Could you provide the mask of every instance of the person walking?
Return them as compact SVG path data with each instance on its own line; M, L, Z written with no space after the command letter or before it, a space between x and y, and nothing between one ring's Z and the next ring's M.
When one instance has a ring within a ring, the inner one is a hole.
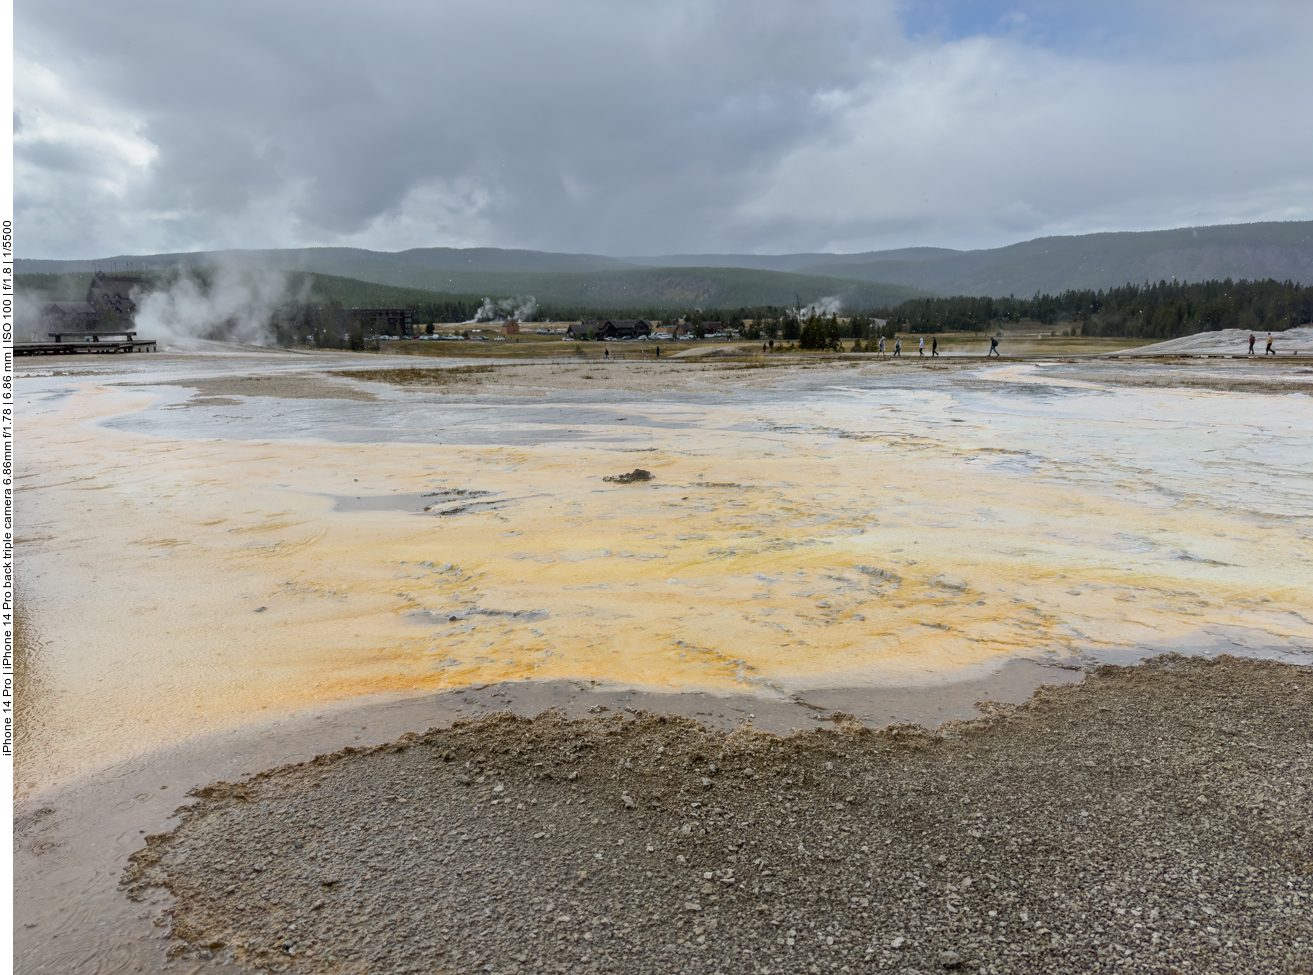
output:
M918 355L923 357L924 353L924 338L923 336L919 338L918 351Z
M878 350L882 358L885 354L886 350L886 344L885 337L881 335L878 342Z
M763 342L762 347L762 351L763 355L765 355L767 351L767 346L766 342Z
M901 357L901 337L898 337L895 342L894 351L893 355L896 357Z
M986 356L994 355L1000 357L1002 356L998 352L998 343L997 338L991 336L990 341L990 349Z
M1272 333L1269 332L1267 338L1265 354L1271 354L1276 355L1275 351L1273 348L1273 338Z
M932 357L935 357L939 355L937 348L938 345L937 336L932 339Z
M769 350L773 353L774 342L773 338L768 341Z
M660 348L658 344L655 348L655 354L656 358L660 358Z
M604 359L610 359L609 351L609 347L604 347Z
M1248 338L1248 355L1253 355L1255 346L1255 335L1251 332Z

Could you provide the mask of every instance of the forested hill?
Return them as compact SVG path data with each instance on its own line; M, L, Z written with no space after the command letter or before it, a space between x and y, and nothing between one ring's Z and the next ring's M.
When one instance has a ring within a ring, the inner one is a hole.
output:
M891 324L905 331L929 333L957 330L986 331L1003 324L1032 321L1086 335L1138 337L1164 339L1224 328L1242 328L1274 331L1313 323L1313 288L1274 280L1253 281L1228 279L1191 283L1161 281L1157 284L1131 285L1105 290L1069 290L1056 295L1043 294L1030 298L957 297L922 299L905 302L883 312Z
M1118 287L1129 281L1288 280L1313 285L1313 221L1210 226L1159 231L1102 233L1036 239L998 248L968 251L920 247L855 254L807 253L777 255L705 254L626 258L491 248L423 248L392 253L351 248L221 251L117 257L93 261L16 260L19 273L89 272L94 267L113 271L226 266L315 273L394 287L453 294L494 296L533 295L540 304L577 308L666 308L782 305L801 298L801 304L838 296L848 312L903 300L916 292L941 295L1024 296Z
M798 268L798 273L829 275L842 278L898 283L945 295L1018 296L1116 287L1126 282L1173 280L1185 281L1286 279L1313 286L1313 221L1186 228L1168 231L1100 233L1077 236L1042 238L995 249L971 251L938 251L927 254L888 252L862 264L831 262Z
M474 296L497 299L533 297L539 307L553 310L554 316L640 308L646 314L701 307L738 308L793 305L835 300L847 312L886 306L926 293L914 288L818 276L729 268L640 268L579 272L564 271L546 272L478 270L436 270L390 263L357 266L358 277L278 268L259 264L225 265L231 268L282 272L289 282L289 291L300 291L299 281L313 282L312 300L338 300L347 307L388 304L407 305ZM70 300L83 294L91 272L79 269L72 274L18 274L30 289ZM182 271L177 265L164 270L142 272L158 281ZM187 265L189 273L209 274L213 270L205 265ZM59 284L59 296L54 295L55 281L82 281L81 286ZM21 273L30 265L19 265Z

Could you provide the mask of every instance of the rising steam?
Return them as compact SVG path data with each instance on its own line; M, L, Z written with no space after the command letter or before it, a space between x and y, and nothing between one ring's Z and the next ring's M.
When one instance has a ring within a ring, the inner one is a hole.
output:
M842 307L842 299L837 296L827 296L819 299L797 310L797 317L801 322L814 317L819 318L838 317Z
M202 271L183 273L165 287L137 297L138 307L135 320L138 331L150 337L166 340L205 339L251 345L270 345L275 343L271 324L278 310L295 299L288 277L280 272L257 268L220 266Z
M533 296L495 300L486 297L473 320L479 322L503 321L509 318L519 321L529 321L537 311L537 303Z

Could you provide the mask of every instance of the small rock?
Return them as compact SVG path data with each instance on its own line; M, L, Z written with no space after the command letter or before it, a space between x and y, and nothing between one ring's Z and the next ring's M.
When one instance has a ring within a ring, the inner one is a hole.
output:
M638 806L633 798L625 794L621 794L620 799L625 809L634 809Z
M631 472L613 476L607 476L603 478L604 481L609 482L626 484L630 483L650 481L654 476L649 471L642 469L636 469Z
M933 577L930 581L930 586L956 591L963 591L967 589L967 583L958 578L943 574L940 574Z
M905 942L904 937L899 936L891 940L890 947L896 949L900 948Z
M958 968L962 963L962 958L957 952L950 950L945 950L940 953L939 958L940 965L945 968Z

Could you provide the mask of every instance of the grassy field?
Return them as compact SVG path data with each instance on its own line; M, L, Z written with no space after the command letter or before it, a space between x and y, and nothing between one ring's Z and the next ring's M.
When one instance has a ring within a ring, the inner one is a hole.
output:
M613 357L642 358L646 355L655 356L656 347L661 347L661 358L667 358L691 349L710 352L731 349L760 355L761 341L702 341L566 342L558 335L527 334L507 337L505 341L396 341L381 343L381 353L395 355L460 358L516 358L579 357L600 358L607 349ZM1150 344L1152 340L1051 335L1019 330L1005 333L999 340L1001 355L1072 355L1106 353ZM986 355L990 346L986 335L956 334L938 335L941 354L947 356ZM917 335L903 335L903 356L917 358ZM788 350L790 343L775 341L775 353ZM886 354L893 355L894 340L886 340ZM930 356L932 336L926 336L926 357ZM844 340L844 351L852 351L853 340Z

